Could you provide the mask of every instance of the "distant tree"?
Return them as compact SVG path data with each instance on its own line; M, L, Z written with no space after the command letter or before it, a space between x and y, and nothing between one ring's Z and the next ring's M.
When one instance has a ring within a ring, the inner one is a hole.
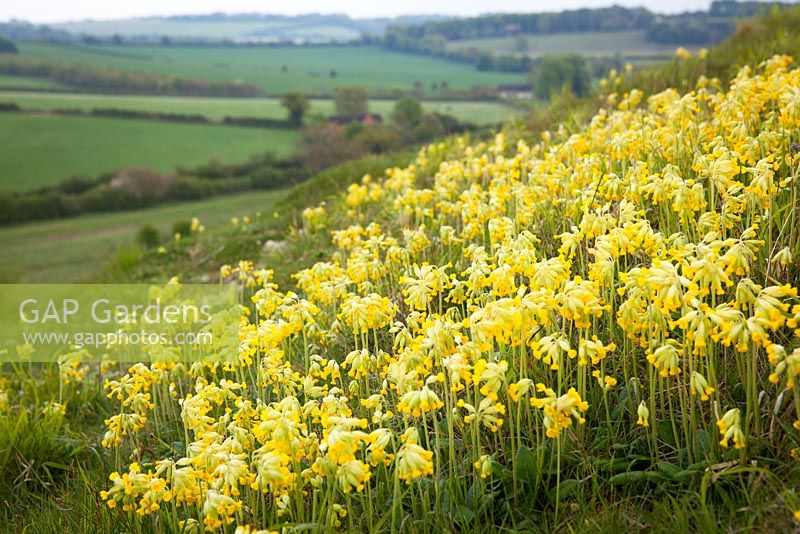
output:
M147 249L152 249L158 246L161 241L161 235L157 228L150 224L144 224L139 230L136 235L136 241L141 245Z
M0 53L18 54L18 49L12 41L0 37Z
M374 154L379 154L399 148L403 145L403 139L393 128L380 124L376 124L364 128L354 139L368 151Z
M284 74L285 73L288 71L288 66L284 64L285 65L282 65L281 70Z
M520 35L515 38L514 43L514 52L525 53L529 51L529 43L528 39Z
M362 133L363 133L367 126L363 122L359 121L352 121L345 126L345 132L347 137L352 140L354 139Z
M394 106L391 116L392 120L406 133L410 133L420 120L423 113L422 107L418 99L411 95L406 95L397 101Z
M336 78L338 74L336 70L335 69L331 69L329 73L329 77L333 79L334 78Z
M114 34L111 40L113 44L118 45L124 44L123 43L123 39L121 35L119 34Z
M415 139L419 141L429 141L444 134L444 127L440 119L434 114L424 114L414 128L413 133Z
M368 93L367 89L362 87L341 87L336 92L334 102L337 115L350 116L362 115L369 112Z
M357 158L366 152L365 147L355 140L349 139L343 126L332 123L327 123L304 128L299 146L300 150L310 170L316 172L341 162Z
M311 104L305 96L298 92L285 93L281 98L281 105L287 109L288 113L288 120L296 125L302 124L304 115L310 108Z
M495 66L495 60L493 56L489 54L485 53L480 55L476 63L476 68L480 71L489 71L494 70Z
M541 98L549 98L551 94L559 91L566 87L576 96L580 97L588 94L591 86L591 77L584 58L576 53L562 56L554 55L543 55L532 70L529 77L535 94Z

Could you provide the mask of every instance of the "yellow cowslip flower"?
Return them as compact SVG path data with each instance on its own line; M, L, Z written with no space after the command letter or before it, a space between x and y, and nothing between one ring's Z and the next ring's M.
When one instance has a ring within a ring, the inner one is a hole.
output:
M433 473L433 452L426 450L418 444L409 441L403 444L397 454L395 461L395 471L398 478L409 484L415 479L429 475Z
M491 456L484 454L474 463L474 467L478 470L480 478L485 479L489 477L492 473L493 462Z
M600 317L606 309L598 295L598 288L596 283L588 280L584 280L579 277L567 282L556 298L559 305L559 311L565 319L573 321L577 328L589 328L592 318Z
M794 387L796 377L800 376L800 347L794 349L791 354L787 354L783 346L773 343L768 346L767 350L769 361L775 367L769 377L769 382L777 384L780 380L782 375L786 374L786 388L790 389Z
M463 419L465 423L470 424L474 422L481 424L488 428L492 432L496 432L504 424L505 406L489 397L484 397L479 404L477 408L461 399L458 400L457 407L465 409L467 412Z
M388 297L382 297L374 292L365 297L353 296L349 297L342 303L340 316L348 326L350 326L355 334L362 334L374 329L385 327L390 323L396 310Z
M646 405L644 401L641 401L638 406L637 411L638 418L637 425L644 427L649 427L649 419L650 415L649 410Z
M616 344L612 342L606 345L596 336L592 336L591 341L583 338L579 339L578 360L579 365L587 365L590 361L592 365L596 365L606 358L608 354L616 350Z
M237 513L242 508L242 503L233 499L229 496L221 494L213 490L209 490L206 495L202 510L204 526L209 530L215 530L232 523L234 519L233 515Z
M734 439L734 447L737 449L743 449L745 446L745 438L740 426L740 413L739 409L730 409L724 414L722 418L717 421L717 425L722 439L719 444L723 447L727 449L730 439Z
M527 395L534 383L531 379L523 378L516 382L509 385L508 389L509 397L515 402L519 402L522 396Z
M647 361L653 365L659 370L662 377L675 376L681 372L679 365L679 353L678 351L679 345L676 341L669 339L665 344L658 348L647 356Z
M400 412L418 417L422 414L430 412L441 408L444 404L440 399L437 394L426 385L419 390L412 390L404 394L397 406L397 408Z
M770 260L771 263L778 263L782 267L787 267L793 260L793 256L790 247L784 247L776 253Z
M497 400L499 392L505 382L508 363L504 360L497 362L487 362L484 358L477 361L473 373L473 383L476 385L482 385L479 390L481 394L493 400Z
M345 493L349 493L354 489L359 492L363 490L364 486L369 480L371 473L367 465L358 460L351 460L339 466L336 476L340 489Z
M393 434L391 430L387 428L379 428L370 433L364 440L368 443L367 452L367 459L372 466L376 466L381 463L388 466L394 457L393 453L387 451L392 442Z
M708 401L711 394L716 390L710 386L705 378L701 374L696 371L691 373L690 384L690 392L692 396L699 396L702 401Z
M685 59L689 59L693 56L692 55L690 51L684 47L679 47L675 50L675 54L677 58L685 60Z
M529 401L533 407L543 409L547 437L555 438L559 436L562 430L571 426L573 417L580 425L586 421L581 414L588 409L588 402L582 400L580 396L574 388L570 388L566 394L559 396L551 389L547 388L542 384L537 384L537 391L544 393L546 397L538 398L533 398Z
M265 529L259 529L255 527L248 525L237 525L234 534L278 534L278 531L272 531Z
M288 456L271 450L266 445L255 451L253 457L257 473L252 485L254 489L268 490L277 493L289 487L293 482L295 477L290 471L288 467L290 460Z
M562 360L564 355L574 359L577 355L577 351L571 348L569 341L564 333L560 332L549 336L545 336L538 340L533 341L532 345L534 356L542 361L549 366L551 370L558 370L562 364Z
M616 387L618 381L613 377L606 375L602 376L600 370L595 370L592 372L592 376L597 379L598 383L602 389L606 391Z

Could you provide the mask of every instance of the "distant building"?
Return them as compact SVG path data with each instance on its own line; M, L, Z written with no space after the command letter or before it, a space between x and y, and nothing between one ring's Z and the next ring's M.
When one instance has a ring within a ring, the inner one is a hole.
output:
M352 115L334 115L329 117L329 122L335 123L341 125L346 125L355 122L359 122L365 125L377 124L382 122L382 117L379 115L371 113L366 114Z
M496 88L497 93L501 98L512 99L510 98L519 99L529 99L533 98L532 88L530 85L520 84L506 84L504 85L497 85Z

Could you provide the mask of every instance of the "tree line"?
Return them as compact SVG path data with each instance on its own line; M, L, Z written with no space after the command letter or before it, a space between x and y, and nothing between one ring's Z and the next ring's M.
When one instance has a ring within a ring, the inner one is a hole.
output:
M254 85L238 81L210 80L185 78L112 68L69 63L40 58L29 57L16 54L0 53L0 74L43 78L80 89L108 93L143 94L155 94L185 96L246 97L263 96L262 89Z
M559 33L606 32L640 30L645 31L645 39L653 43L676 45L703 45L717 43L734 32L739 20L774 9L788 7L792 4L751 1L714 0L708 11L689 12L673 15L657 15L643 8L628 8L617 6L607 8L570 10L553 13L500 14L432 22L414 25L391 25L382 37L365 36L365 42L382 46L396 51L429 55L472 64L479 70L517 72L528 72L534 63L525 53L528 49L519 49L511 54L476 53L472 50L448 50L448 42L472 39L518 37Z

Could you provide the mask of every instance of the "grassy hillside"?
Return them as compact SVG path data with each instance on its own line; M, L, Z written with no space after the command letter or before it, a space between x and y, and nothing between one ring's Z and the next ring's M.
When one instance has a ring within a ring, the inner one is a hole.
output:
M635 92L573 131L561 130L530 143L508 131L486 142L455 138L423 148L406 166L357 180L334 201L310 209L283 243L243 251L242 260L220 270L251 308L241 311L241 356L228 365L138 365L125 369L93 368L80 359L53 368L70 387L54 392L71 422L100 382L112 393L106 423L85 438L96 446L95 472L74 479L84 490L79 506L96 514L97 531L177 530L194 520L213 531L228 525L274 529L291 526L358 532L521 531L792 532L800 520L797 449L800 445L800 331L798 230L788 223L798 217L796 133L800 112L774 105L793 96L800 81L800 70L781 57L742 73L733 89L706 87L685 97L672 87L643 102ZM53 526L66 520L79 531L86 517L45 500L38 515L14 522ZM289 286L272 284L270 267L282 265L299 253L307 260ZM23 370L11 378L9 403L38 402L15 393L35 386L35 378ZM51 458L47 451L23 449L34 459Z
M800 252L798 167L800 66L786 58L765 59L798 43L800 7L786 17L761 21L703 60L683 60L643 76L645 93L631 92L635 77L606 88L623 92L580 101L556 98L549 113L532 118L530 130L515 126L490 140L452 139L432 144L413 157L355 162L299 186L273 205L283 217L207 232L188 249L167 245L167 255L151 254L118 280L208 280L223 272L249 308L239 323L243 351L232 365L144 365L117 367L84 364L87 353L72 354L60 365L8 367L0 416L7 450L16 452L0 465L0 525L4 530L126 532L253 529L373 532L795 532L800 524ZM227 248L230 269L196 260ZM723 80L691 90L703 73L719 75ZM287 228L288 211L312 207ZM581 117L598 106L605 109L591 121ZM728 76L747 66L732 88Z
M259 117L277 119L286 119L286 110L277 98L213 98L129 96L34 92L0 91L0 102L14 102L24 109L79 109L87 111L93 108L112 108L141 111L186 114L199 114L217 122L226 116ZM425 111L446 113L459 119L480 124L495 124L511 118L516 114L513 108L503 103L493 102L436 101L422 103ZM312 99L309 114L320 114L326 117L335 113L332 99ZM383 115L387 120L395 102L389 100L371 100L370 111ZM0 87L3 81L0 77Z
M427 90L432 84L445 82L453 89L466 89L478 85L491 86L507 83L524 83L524 76L519 74L479 72L470 66L439 59L392 52L377 48L348 46L227 48L223 47L106 46L68 46L37 43L22 43L19 48L22 54L60 60L175 76L216 80L239 80L259 86L269 94L276 95L289 91L300 91L313 94L332 93L338 86L359 85L374 89L412 89L415 82L421 82ZM333 69L337 72L334 78L329 75Z
M8 258L14 258L14 262L8 262L0 270L0 283L17 282L36 282L63 283L89 280L103 270L118 249L132 244L134 236L144 223L152 224L168 237L173 223L199 216L210 233L225 225L234 216L252 215L259 211L270 214L286 193L282 191L256 191L206 200L154 207L149 209L107 214L91 215L68 219L27 224L0 229L0 247Z
M93 175L133 166L143 166L164 172L172 171L177 165L189 166L204 163L215 157L226 163L243 161L253 154L272 151L279 155L289 153L297 138L295 131L185 124L111 118L81 117L3 113L0 118L0 189L13 190L27 190L56 183L71 175Z

